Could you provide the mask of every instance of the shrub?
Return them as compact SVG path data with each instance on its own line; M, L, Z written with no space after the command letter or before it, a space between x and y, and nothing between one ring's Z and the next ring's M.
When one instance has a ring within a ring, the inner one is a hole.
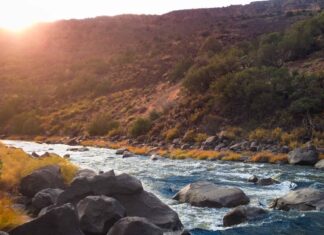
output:
M77 167L69 162L69 161L59 156L52 154L48 157L36 159L31 157L24 152L20 149L16 149L0 146L0 159L2 163L2 172L0 180L0 188L10 190L15 190L21 179L35 170L45 166L52 165L57 165L61 167L62 174L67 184L73 179L77 170Z
M195 142L195 140L196 134L194 130L188 130L185 134L183 138L183 141L187 143L191 143Z
M119 136L123 134L123 131L119 128L115 128L117 129L114 129L110 131L109 130L108 136L111 137Z
M95 136L99 136L108 134L108 132L119 127L119 122L118 122L114 120L108 115L101 115L103 114L96 116L92 121L89 126L88 129L89 134Z
M191 66L193 62L191 58L185 58L178 62L173 69L170 74L170 79L172 82L176 82L180 80L185 77L185 76L187 72Z
M147 133L151 128L152 124L150 120L148 119L143 118L139 118L133 122L130 128L130 134L132 137L136 137L147 134Z
M150 120L153 121L157 120L160 116L160 113L155 110L152 110L149 115Z
M256 130L250 132L248 138L249 136L249 140L264 141L265 141L271 138L271 132L268 130L262 128L259 128L255 129Z
M220 134L224 137L228 139L233 140L240 138L243 134L243 129L239 127L226 127L225 130L223 130Z
M41 122L39 118L32 112L28 112L26 113L22 113L17 115L13 117L10 123L11 128L11 132L12 134L25 135L37 135L42 133Z
M205 141L208 137L208 135L204 133L198 133L195 137L195 142L197 143L201 143Z
M170 129L165 132L164 135L166 140L170 141L178 137L179 137L179 130L176 126L175 128Z

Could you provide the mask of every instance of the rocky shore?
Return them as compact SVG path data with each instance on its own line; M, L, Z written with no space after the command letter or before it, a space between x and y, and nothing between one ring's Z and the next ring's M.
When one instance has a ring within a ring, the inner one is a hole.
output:
M40 143L55 144L65 144L73 146L85 146L82 148L77 148L71 147L70 151L88 151L87 147L103 147L116 149L116 154L119 154L126 158L134 156L136 154L150 156L152 160L157 160L161 157L165 157L181 159L186 158L196 158L200 160L214 160L237 161L253 163L270 163L281 164L304 165L313 166L318 169L324 169L324 149L320 147L315 147L311 142L307 142L303 147L292 148L278 144L269 140L268 143L260 143L253 141L230 141L226 138L221 136L213 136L209 137L200 144L194 144L182 143L182 139L176 139L171 143L153 141L149 143L130 139L126 139L118 142L113 142L110 138L81 136L75 137L42 138ZM196 156L190 152L201 153L202 156Z
M113 171L101 172L96 172L90 169L81 169L76 173L72 182L68 184L64 181L61 169L58 165L50 165L36 170L21 179L18 189L18 196L13 197L14 207L22 209L32 218L25 223L9 231L10 235L99 235L157 235L168 234L181 235L190 234L184 227L176 211L161 201L158 197L144 189L140 180L128 174ZM261 207L251 205L249 196L240 188L227 185L220 185L205 181L197 181L184 186L172 198L179 203L186 203L193 207L224 208L231 208L223 218L223 226L227 227L246 222L267 218L271 209L286 211L292 210L303 211L324 211L324 192L319 189L305 187L294 190L279 198L273 198L272 202ZM253 176L246 180L246 184L253 184L257 187L262 187L281 183L273 178L261 178L257 176ZM35 154L30 154L31 158L39 159L46 158L47 154L40 156ZM303 154L312 149L294 151ZM119 154L125 154L126 149L119 149ZM315 159L309 158L313 165ZM6 233L0 231L1 235Z
M181 235L190 234L183 226L176 212L157 198L155 195L144 190L141 182L136 178L127 174L118 174L113 171L98 174L92 170L86 169L79 170L70 186L64 183L59 167L53 165L36 170L21 180L19 191L20 195L15 198L16 207L24 208L33 219L9 231L10 235L126 235L159 235L168 234ZM173 198L181 203L188 203L193 206L199 207L220 208L224 207L233 208L223 217L223 226L227 227L253 220L260 220L266 217L268 213L268 209L249 206L250 199L240 188L219 186L209 182L194 182L181 189ZM324 211L324 192L313 188L303 188L289 193L282 197L274 199L267 208L281 210L295 210L306 211L313 210ZM247 180L262 187L258 182L263 179L254 180ZM0 231L1 235L8 234Z

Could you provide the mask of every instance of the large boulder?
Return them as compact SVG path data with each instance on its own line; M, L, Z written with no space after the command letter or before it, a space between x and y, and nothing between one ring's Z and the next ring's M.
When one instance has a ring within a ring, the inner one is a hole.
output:
M104 196L112 197L118 200L126 210L127 216L136 216L148 218L153 223L166 230L181 230L183 227L176 212L162 202L154 195L143 190L141 182L133 176L126 174L115 175L114 171L109 171L109 172L91 177L76 178L66 190L59 196L57 204L59 205L71 202L71 203L76 204L84 198L91 195L95 196L106 195Z
M10 235L84 235L80 228L78 217L76 212L73 206L69 204L67 204L60 207L55 208L49 211L44 215L36 219L17 227L11 231L10 230Z
M289 164L304 165L314 165L318 160L319 155L315 148L298 148L288 153L288 160Z
M320 211L324 210L324 191L321 191L317 189L309 188L303 188L305 189L301 189L294 191L290 192L284 196L276 199L271 203L270 207L272 208L289 211L287 210L294 209L303 211L314 210L320 210Z
M110 171L103 174L92 176L94 177L80 177L76 178L66 190L59 196L58 200L58 204L64 204L69 202L76 203L87 196L92 195L100 195L113 196L116 194L125 194L127 195L141 192L143 189L142 185L140 181L134 177L126 174L115 175L114 171Z
M230 226L246 222L252 220L257 219L261 217L267 213L264 209L256 207L242 206L240 206L235 208L226 214L223 219L223 225L226 226Z
M158 227L151 223L147 219L138 217L126 217L120 220L112 227L107 235L163 235L163 231Z
M62 189L65 187L64 182L64 180L61 174L61 170L59 166L54 165L50 166L47 166L34 171L30 174L21 179L19 190L22 195L27 196L31 198L35 196L35 194L43 189L52 188L58 188Z
M115 195L114 197L124 206L126 210L127 216L133 216L142 217L146 218L159 227L167 231L178 231L183 229L183 226L176 212L169 207L169 206L165 204L158 198L153 194L145 191L141 191L143 192L131 195Z
M48 188L50 189L44 189L40 191L34 196L32 200L32 205L33 211L36 215L37 214L44 208L55 204L57 201L58 196L64 191L61 189L54 189Z
M315 168L319 169L324 170L324 159L323 159L319 161L315 164Z
M189 203L194 206L203 207L219 208L224 207L233 207L241 205L249 204L249 199L241 189L237 188L221 187L209 182L197 182L188 185L180 190L173 198L174 199L184 203L185 202Z
M116 199L104 196L89 196L79 202L77 206L77 209L80 221L82 231L86 234L92 235L96 234L101 235L106 235L109 230L113 225L116 222L120 219L126 216L126 210Z

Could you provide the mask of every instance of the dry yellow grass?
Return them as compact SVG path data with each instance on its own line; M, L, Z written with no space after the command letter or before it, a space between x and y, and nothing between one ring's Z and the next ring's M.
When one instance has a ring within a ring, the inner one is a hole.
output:
M193 150L187 150L175 149L171 149L166 155L169 157L173 159L182 159L189 158L201 160L210 159L217 159L219 155L219 152L214 151L200 150L197 149Z
M21 211L20 211L13 209L12 205L13 205L11 200L7 197L3 196L0 195L0 230L6 231L11 229L21 224L22 224L28 220L28 217Z
M261 152L260 152L252 156L251 159L252 162L265 162L272 163L283 162L287 162L288 159L287 154L275 154L271 152L265 151Z
M68 184L74 177L78 168L67 160L59 156L52 154L48 157L41 158L37 159L31 157L22 150L14 148L9 148L3 145L0 145L0 160L2 164L0 183L1 188L7 190L15 190L21 179L25 176L29 174L33 171L42 167L50 165L57 165L61 167L63 177Z

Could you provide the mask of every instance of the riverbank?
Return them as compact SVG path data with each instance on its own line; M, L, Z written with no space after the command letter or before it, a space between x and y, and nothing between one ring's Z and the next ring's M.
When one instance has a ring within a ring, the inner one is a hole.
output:
M310 142L298 148L291 148L287 146L273 145L265 145L252 142L252 143L243 140L233 144L232 147L220 148L214 147L216 142L214 137L208 138L200 145L186 145L179 143L164 143L159 145L155 143L143 143L137 142L127 139L120 141L113 141L109 139L101 137L61 137L57 136L49 137L44 137L40 136L33 138L22 136L13 136L9 139L26 140L34 141L39 143L58 144L65 144L74 146L79 145L86 147L94 147L125 150L127 152L138 155L161 157L173 159L190 159L216 161L216 160L225 161L230 161L254 163L289 164L289 153L290 153L297 149L301 149L304 151L313 150L317 156L316 159L308 163L307 161L300 161L300 164L305 165L314 165L318 162L324 159L324 149L320 147L315 147ZM306 159L308 158L307 154L301 153ZM242 143L246 145L251 147L244 147ZM299 164L298 162L291 164Z
M268 207L275 198L280 198L292 191L304 188L323 189L323 171L319 171L309 166L304 166L285 164L256 164L228 161L212 161L187 159L181 160L175 160L167 158L162 158L157 161L153 161L146 156L139 155L129 158L123 158L123 155L116 155L116 150L104 148L87 147L88 151L83 151L84 147L59 144L39 144L34 142L16 141L4 141L6 145L22 149L30 155L34 152L41 155L47 152L54 152L62 156L66 154L70 155L70 161L82 168L90 168L97 172L101 171L106 172L112 170L129 174L141 180L145 189L155 194L165 203L177 212L183 225L194 235L209 234L231 234L240 231L247 231L242 234L270 234L274 231L279 234L286 233L320 234L323 228L321 220L323 213L317 211L305 212L291 211L269 210ZM228 208L204 208L192 206L188 203L179 203L171 199L174 195L187 185L200 181L207 181L223 187L238 187L250 198L249 206L256 207L261 207L269 212L264 219L242 224L237 227L223 228L223 217L232 210ZM255 174L259 179L274 178L278 183L265 186L246 180Z

